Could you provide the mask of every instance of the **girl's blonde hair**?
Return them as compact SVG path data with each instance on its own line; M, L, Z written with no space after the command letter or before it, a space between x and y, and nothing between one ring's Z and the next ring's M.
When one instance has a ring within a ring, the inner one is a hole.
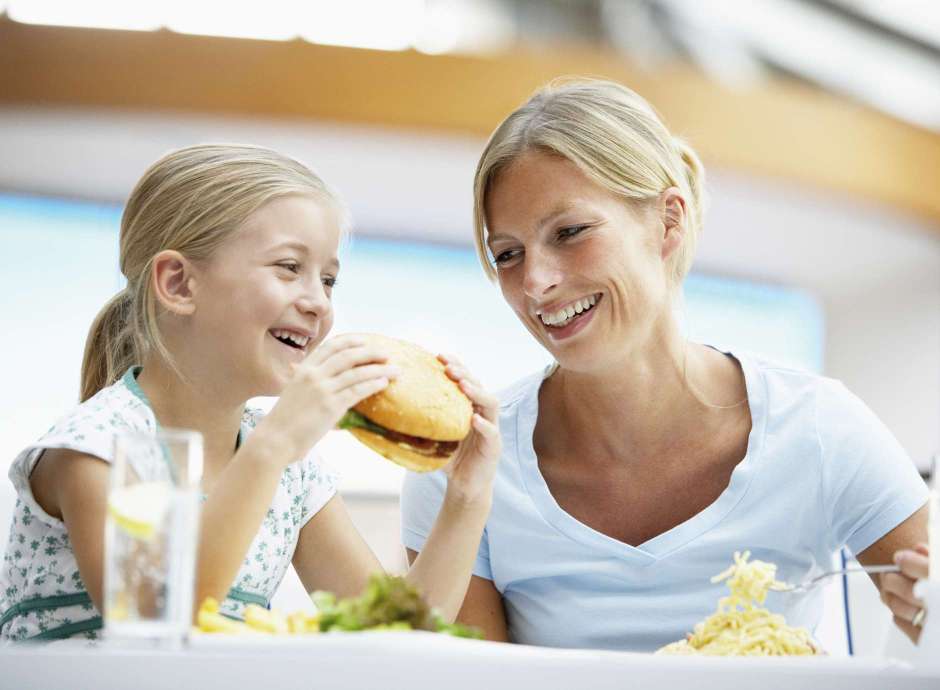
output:
M188 147L171 152L150 166L132 191L123 213L120 231L120 270L127 280L127 286L104 305L92 324L85 345L81 376L81 401L86 400L103 388L113 383L132 365L141 362L146 354L154 352L175 368L174 360L160 335L151 276L153 259L161 251L174 249L193 261L205 260L236 231L253 212L274 198L296 194L312 196L334 206L344 227L347 223L347 214L341 202L316 174L297 161L268 149L253 146L208 144Z
M669 187L678 187L686 201L686 227L681 246L671 257L671 284L678 287L691 265L698 234L702 225L704 209L704 170L696 154L686 143L670 134L653 109L642 97L620 84L602 80L566 78L554 81L539 90L500 124L491 136L480 158L474 181L474 221L476 250L488 277L495 280L496 274L487 250L485 206L487 194L502 171L523 154L530 151L542 151L572 161L592 180L624 199L639 202L653 199Z

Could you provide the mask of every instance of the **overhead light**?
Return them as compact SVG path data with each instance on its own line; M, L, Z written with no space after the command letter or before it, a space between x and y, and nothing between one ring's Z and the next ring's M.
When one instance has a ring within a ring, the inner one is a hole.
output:
M160 27L159 14L160 3L154 2L128 2L116 3L111 0L10 0L5 3L7 16L14 21L28 24L130 30L153 30Z
M383 50L406 50L415 44L424 16L424 0L343 0L342 2L324 1L297 3L297 25L301 37L312 42L323 44Z
M162 4L165 28L181 33L212 36L269 40L288 40L297 37L296 3L285 0L266 0L262 2L240 3L185 0L164 0Z

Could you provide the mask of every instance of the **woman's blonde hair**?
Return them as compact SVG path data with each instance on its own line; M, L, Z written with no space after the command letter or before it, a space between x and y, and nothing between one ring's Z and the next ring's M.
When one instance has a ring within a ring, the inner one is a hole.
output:
M581 78L556 80L541 88L501 123L491 136L480 158L474 181L474 221L476 250L489 278L495 279L497 273L491 262L486 244L485 198L501 172L525 152L538 151L560 156L575 163L592 180L624 199L640 202L656 198L669 187L678 187L686 201L686 228L681 246L671 257L671 284L678 287L693 261L697 236L702 225L704 209L704 170L694 151L683 141L671 135L650 105L636 93L615 82Z
M154 352L175 368L174 359L162 340L157 323L157 305L152 292L152 260L161 251L174 249L193 261L205 260L236 231L253 212L274 198L296 194L312 196L334 206L343 225L347 223L345 209L337 197L316 174L297 161L268 149L244 145L207 144L188 147L171 152L150 166L132 191L123 213L120 231L120 270L127 280L127 286L104 305L92 324L85 345L81 376L81 401L86 400L103 388L113 383L132 365L141 362L146 354Z

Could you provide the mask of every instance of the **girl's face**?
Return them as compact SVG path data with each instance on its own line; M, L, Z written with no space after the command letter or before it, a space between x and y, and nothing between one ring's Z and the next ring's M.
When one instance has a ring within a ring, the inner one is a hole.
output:
M332 292L339 270L337 252L341 232L336 212L326 203L308 196L294 195L273 199L251 215L237 232L207 261L196 267L195 311L192 319L190 337L192 347L200 349L201 366L214 371L220 381L236 383L243 398L279 394L292 376L295 368L327 335L333 324Z
M524 325L564 368L579 371L602 370L648 344L656 335L656 324L670 312L662 223L654 210L638 210L591 180L572 161L540 152L527 152L510 164L493 182L486 199L487 242L495 263L502 294Z

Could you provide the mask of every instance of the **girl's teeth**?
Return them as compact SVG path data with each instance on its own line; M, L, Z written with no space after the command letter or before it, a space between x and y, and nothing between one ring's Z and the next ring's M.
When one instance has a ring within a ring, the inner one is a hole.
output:
M272 331L272 333L276 338L289 340L302 348L305 347L309 340L309 337L296 334L283 330L277 329Z

